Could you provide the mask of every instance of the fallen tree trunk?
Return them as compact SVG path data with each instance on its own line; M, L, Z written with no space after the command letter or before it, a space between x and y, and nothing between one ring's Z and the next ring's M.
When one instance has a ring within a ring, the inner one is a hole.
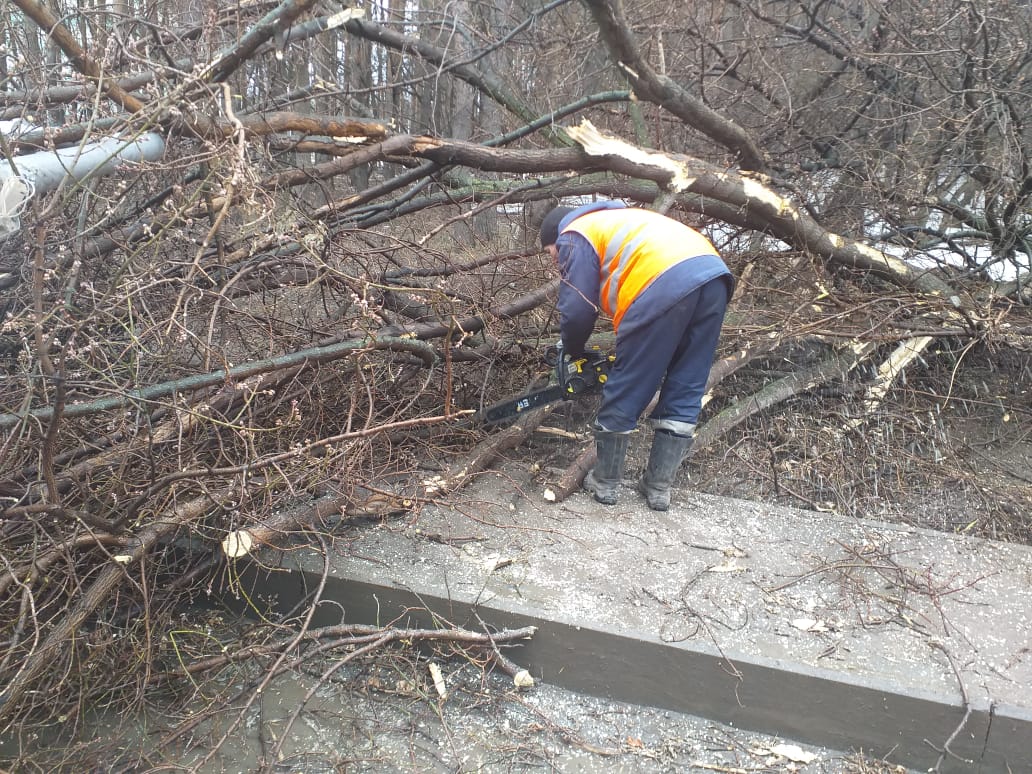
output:
M530 437L557 405L553 404L526 413L520 416L513 425L486 437L461 459L452 464L444 475L432 477L423 482L425 496L430 497L454 491L464 486L475 476L483 471L506 451L517 447Z
M814 365L772 382L753 394L740 399L704 424L697 434L695 443L701 447L707 446L750 417L801 393L832 380L841 378L875 350L875 343L854 342L841 348L828 357Z
M554 484L546 487L543 494L544 499L549 502L560 503L581 488L584 478L594 465L597 459L597 450L593 441L589 446L585 447Z
M86 416L116 409L137 403L145 404L177 393L206 388L225 382L239 381L262 374L292 368L301 364L329 362L363 350L395 349L418 355L429 367L436 359L435 353L423 342L392 337L355 340L306 349L277 357L259 360L218 371L131 390L108 398L65 406L61 413L65 418ZM54 414L53 408L39 408L20 414L0 414L0 428L11 427L29 419L47 422Z

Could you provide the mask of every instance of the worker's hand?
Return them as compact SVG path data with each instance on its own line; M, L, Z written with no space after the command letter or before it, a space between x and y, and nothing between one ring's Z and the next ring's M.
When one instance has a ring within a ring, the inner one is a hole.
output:
M554 345L551 345L546 348L543 357L544 362L548 365L554 367L567 360L561 340Z
M576 361L585 359L587 355L585 351L582 349L578 351L567 348L564 344L560 343L560 349L564 354L568 361Z

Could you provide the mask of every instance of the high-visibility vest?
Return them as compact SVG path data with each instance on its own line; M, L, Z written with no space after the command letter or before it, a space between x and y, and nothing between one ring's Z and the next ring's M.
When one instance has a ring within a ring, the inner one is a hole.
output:
M618 328L620 321L636 297L670 267L700 255L718 255L711 242L694 229L661 214L646 210L627 208L594 211L578 217L563 229L563 233L572 231L582 235L591 243L600 259L600 306L613 320L614 328Z

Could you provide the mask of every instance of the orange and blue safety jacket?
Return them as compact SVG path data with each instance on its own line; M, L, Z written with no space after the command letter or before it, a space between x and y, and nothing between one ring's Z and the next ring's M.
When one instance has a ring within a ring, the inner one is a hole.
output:
M616 335L656 321L677 302L703 285L719 277L725 278L730 296L734 284L730 272L709 240L697 231L671 218L652 211L628 207L622 203L606 201L583 206L568 214L559 224L559 237L556 242L562 279L558 303L564 349L574 355L582 353L600 311L611 317Z

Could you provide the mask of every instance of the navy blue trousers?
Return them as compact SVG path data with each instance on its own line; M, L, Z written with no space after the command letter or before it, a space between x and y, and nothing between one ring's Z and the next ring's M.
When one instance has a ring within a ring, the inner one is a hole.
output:
M650 415L651 419L697 424L706 384L713 362L728 301L728 285L721 276L703 285L684 298L658 319L626 334L618 333L613 367L603 389L602 403L596 420L603 429L612 432L628 432L634 430L650 399L660 390L659 400Z

